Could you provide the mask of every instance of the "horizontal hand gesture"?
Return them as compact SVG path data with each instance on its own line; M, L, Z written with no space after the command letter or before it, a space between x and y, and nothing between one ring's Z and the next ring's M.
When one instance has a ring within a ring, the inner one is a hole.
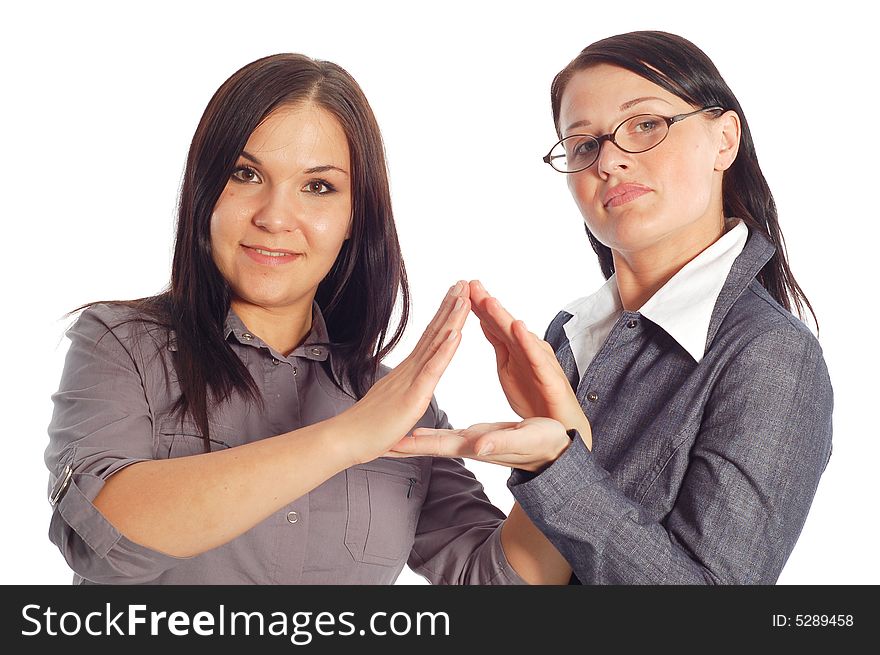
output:
M477 424L465 429L446 429L416 428L410 437L403 438L391 449L390 456L425 456L462 457L537 472L556 460L571 442L563 426L556 420L540 417L526 419L519 423L506 422Z

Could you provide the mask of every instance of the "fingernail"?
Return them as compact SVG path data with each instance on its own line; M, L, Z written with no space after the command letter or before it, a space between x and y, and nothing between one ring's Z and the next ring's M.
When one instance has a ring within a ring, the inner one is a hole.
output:
M486 443L479 452L477 456L485 456L492 453L494 450L494 443Z
M463 305L464 304L464 300L460 297L456 300L453 311L458 311Z
M457 334L457 330L453 329L452 329L448 337L448 340L453 340L455 339Z
M454 285L453 289L453 295L460 295L461 292L463 287L461 280Z
M479 280L474 280L475 284L479 289L484 290L485 290L482 284Z

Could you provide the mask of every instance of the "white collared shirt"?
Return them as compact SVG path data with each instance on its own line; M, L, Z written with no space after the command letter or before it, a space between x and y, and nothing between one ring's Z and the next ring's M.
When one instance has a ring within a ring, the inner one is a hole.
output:
M744 248L748 235L748 228L742 220L736 219L736 224L725 232L718 240L683 267L638 310L640 314L662 328L698 362L703 359L711 316L719 294L734 262ZM563 326L581 377L608 336L615 322L623 310L615 274L594 294L578 299L564 308L573 317Z

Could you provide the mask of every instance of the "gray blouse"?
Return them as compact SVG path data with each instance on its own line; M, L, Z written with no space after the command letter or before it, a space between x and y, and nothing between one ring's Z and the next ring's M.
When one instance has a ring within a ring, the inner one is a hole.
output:
M71 342L54 405L45 460L50 472L50 502L54 503L49 535L75 573L74 583L227 584L391 584L406 564L434 584L506 584L523 582L508 564L499 541L503 513L489 502L482 488L460 460L421 457L405 459L382 458L342 471L232 541L192 558L174 558L130 541L110 524L92 503L107 478L126 466L144 460L180 457L203 452L203 440L193 422L172 416L172 408L180 393L173 366L174 336L142 321L119 323L135 315L127 308L98 304L83 312L67 333ZM286 358L250 332L231 310L226 321L226 339L255 380L266 406L262 412L237 395L208 412L212 450L224 449L294 430L339 414L355 402L333 385L320 362L333 357L321 311L314 305L312 330L303 344ZM450 427L444 414L433 400L418 426Z
M668 332L639 312L622 311L581 376L564 327L573 315L562 310L548 328L547 335L594 431L592 452L578 439L538 476L514 470L507 484L528 515L570 562L579 581L591 584L769 584L776 581L798 538L831 451L833 394L821 347L807 327L778 304L755 278L775 250L764 236L751 231L716 298L706 333L705 352L699 362Z

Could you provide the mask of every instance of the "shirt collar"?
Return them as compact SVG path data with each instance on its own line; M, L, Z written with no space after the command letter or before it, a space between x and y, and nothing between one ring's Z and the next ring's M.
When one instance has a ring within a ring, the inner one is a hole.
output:
M312 324L309 332L302 343L287 356L290 357L304 357L312 360L323 361L328 358L329 337L324 319L317 302L312 303ZM226 319L224 329L224 337L228 340L231 334L241 344L272 349L262 339L250 332L230 306Z
M317 303L313 301L312 308L312 327L301 345L290 353L289 357L304 357L311 360L324 361L329 357L329 338L325 322L321 311ZM262 339L250 332L238 315L230 308L225 319L224 330L224 339L229 340L231 336L240 344L272 349ZM176 351L176 335L172 330L169 335L169 350Z
M639 313L661 327L681 345L697 362L701 361L705 353L709 328L716 302L733 264L744 248L748 235L748 229L743 221L738 222L710 246L681 269L639 309Z
M750 232L743 221L738 221L718 240L683 267L639 309L639 313L659 326L674 339L698 362L704 357L714 316L714 309L734 263L743 251ZM617 285L616 275L612 275L595 294L575 301L564 309L573 316L565 327L571 339L589 330L614 321L623 310Z

